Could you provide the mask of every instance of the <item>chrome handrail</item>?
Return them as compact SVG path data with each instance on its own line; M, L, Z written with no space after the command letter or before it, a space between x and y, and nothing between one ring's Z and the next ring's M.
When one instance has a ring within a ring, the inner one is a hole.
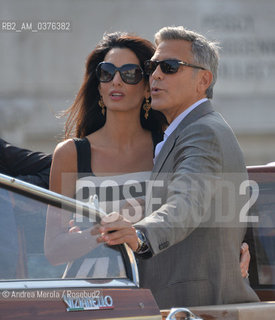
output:
M139 274L137 265L134 253L130 247L125 243L124 242L124 246L129 258L130 266L131 264L132 278L133 278L132 280L137 287L141 286L140 285L139 280Z
M90 214L94 215L94 221L100 221L107 213L100 208L95 206L93 202L85 203L46 189L3 174L0 174L0 185L6 186L7 188L15 191L15 192L32 195L35 198L42 201L55 206L66 209L66 208L72 210L72 211L81 210L82 214L87 217L90 217ZM139 287L139 277L137 265L133 251L124 243L124 247L129 259L132 275L132 280L135 286ZM38 283L38 281L29 281L32 283ZM62 280L63 286L65 282ZM21 282L27 282L25 280Z
M91 214L95 217L101 218L107 214L101 209L96 207L91 203L85 203L60 194L37 186L9 176L0 173L0 184L7 186L9 189L13 189L21 193L25 193L30 194L35 197L43 201L47 201L49 204L63 208L67 208L73 210L83 210L83 215L89 217L89 214Z

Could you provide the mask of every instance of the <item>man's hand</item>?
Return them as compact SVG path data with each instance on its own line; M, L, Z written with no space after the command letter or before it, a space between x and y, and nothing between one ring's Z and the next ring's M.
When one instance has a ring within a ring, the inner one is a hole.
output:
M240 261L240 265L241 273L243 278L248 278L249 274L248 273L249 266L251 255L250 257L249 247L247 243L243 242L242 244L240 253L241 253Z
M92 230L92 235L101 234L97 239L98 243L104 242L110 245L115 245L120 244L127 243L133 251L137 250L138 246L138 239L135 228L132 226L131 222L127 220L117 212L113 212L102 218L101 225L97 227Z

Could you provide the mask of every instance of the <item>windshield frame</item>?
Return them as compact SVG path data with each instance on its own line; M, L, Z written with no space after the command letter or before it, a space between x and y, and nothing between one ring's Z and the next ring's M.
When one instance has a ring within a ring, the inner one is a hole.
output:
M121 246L122 250L121 256L124 261L126 269L127 279L78 279L72 280L62 279L58 280L56 279L30 280L24 279L6 280L0 281L0 289L23 289L58 288L101 287L109 288L110 287L139 287L139 278L137 265L133 251L125 244ZM73 211L79 210L80 208L84 216L89 217L90 214L94 215L99 222L105 214L103 211L90 204L79 201L48 190L23 181L0 173L0 185L3 189L11 191L16 193L42 202L49 205Z

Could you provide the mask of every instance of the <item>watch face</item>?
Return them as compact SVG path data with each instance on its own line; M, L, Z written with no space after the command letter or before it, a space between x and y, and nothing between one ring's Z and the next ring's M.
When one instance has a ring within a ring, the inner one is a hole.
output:
M141 250L143 242L142 244L142 242L138 237L138 247L135 252L137 253Z
M145 237L143 233L139 230L136 231L136 232L139 239L143 242L145 241Z
M143 238L141 233L138 229L136 232L138 239L138 247L135 252L139 253L143 246Z
M137 233L139 245L136 251L136 253L143 253L147 252L149 248L144 235L140 230L137 230L136 233Z

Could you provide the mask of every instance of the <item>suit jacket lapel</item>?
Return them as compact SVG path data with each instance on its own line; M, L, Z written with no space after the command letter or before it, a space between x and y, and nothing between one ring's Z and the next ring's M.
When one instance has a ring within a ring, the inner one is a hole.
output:
M201 117L205 115L214 111L210 101L209 100L201 104L193 110L180 122L178 126L167 139L164 144L157 158L154 166L152 172L152 176L150 177L154 179L158 176L157 175L156 173L160 172L165 162L165 161L171 152L174 147L177 140L182 130L191 123L192 123Z

